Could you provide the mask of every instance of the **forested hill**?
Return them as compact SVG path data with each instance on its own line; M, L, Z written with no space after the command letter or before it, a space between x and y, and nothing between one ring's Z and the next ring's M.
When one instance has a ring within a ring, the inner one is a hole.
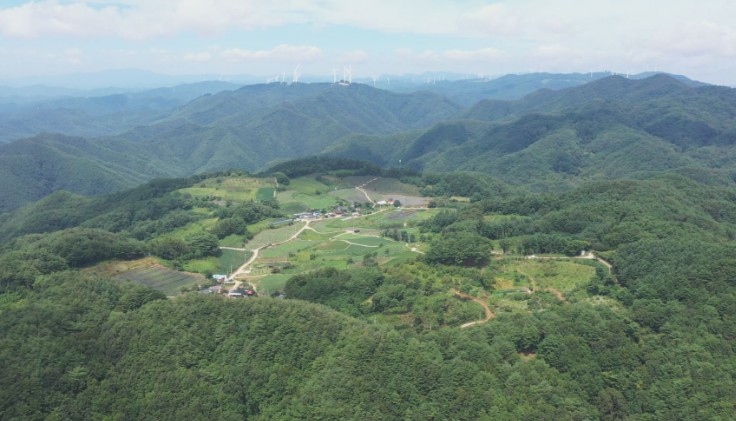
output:
M85 138L46 134L0 146L0 191L3 195L0 211L7 211L61 189L83 194L99 194L137 185L142 181L162 176L185 176L206 171L234 168L253 170L259 169L271 161L317 154L342 137L355 133L386 134L428 126L438 121L455 116L462 108L443 97L429 93L397 94L357 84L346 86L330 84L271 84L248 86L232 91L200 97L154 124L137 128L118 136L103 138Z
M402 419L612 420L730 419L736 408L735 352L736 276L736 189L732 186L712 186L680 175L662 174L647 180L598 181L560 193L529 193L476 173L417 174L406 171L384 171L363 162L314 158L277 166L279 173L260 180L238 171L154 182L109 196L82 198L62 191L0 219L0 414L7 419L303 419ZM153 281L183 262L202 262L236 237L251 231L268 236L261 248L265 263L287 273L250 273L246 281L258 284L267 276L286 276L277 293L239 299L193 292L168 300L162 293L103 270L157 258ZM399 175L432 200L428 208L375 208L351 220L335 217L299 222L280 228L267 225L286 216L277 198L309 197L319 204L337 190L322 183L362 184L409 188L389 174ZM278 177L293 191L280 190L273 201L274 186L245 193ZM295 241L276 246L273 234L286 228ZM311 265L309 270L296 272L282 260ZM397 240L380 237L401 230L413 234ZM349 250L353 253L332 261L324 258Z
M601 79L582 86L558 91L542 90L517 101L483 101L464 114L465 119L440 123L427 130L391 136L349 138L330 148L330 153L342 156L359 154L381 165L401 161L412 168L436 171L471 170L485 172L514 184L522 184L540 189L566 189L585 181L650 176L663 170L700 174L701 179L727 183L736 167L736 91L730 88L709 86L693 87L667 75L656 75L642 80L632 80L617 76Z

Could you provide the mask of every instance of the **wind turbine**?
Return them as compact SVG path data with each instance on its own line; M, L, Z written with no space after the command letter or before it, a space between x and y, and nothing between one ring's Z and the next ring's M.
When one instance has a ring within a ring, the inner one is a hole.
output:
M352 70L353 70L351 65L349 65L348 68L348 83L351 84L352 84Z
M337 83L337 73L338 69L337 68L333 68L333 83Z
M294 84L298 83L300 75L299 70L301 64L299 64L294 68L293 73L292 84Z

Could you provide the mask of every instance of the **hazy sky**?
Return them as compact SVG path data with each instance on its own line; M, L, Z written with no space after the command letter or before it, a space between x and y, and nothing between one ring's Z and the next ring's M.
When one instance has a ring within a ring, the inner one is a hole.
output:
M94 71L119 68L136 68L171 74L288 74L299 64L301 74L327 74L351 64L354 76L442 71L489 75L538 71L560 72L610 70L621 73L660 70L684 74L707 82L736 85L736 0L526 0L492 1L470 0L208 0L0 0L0 77Z

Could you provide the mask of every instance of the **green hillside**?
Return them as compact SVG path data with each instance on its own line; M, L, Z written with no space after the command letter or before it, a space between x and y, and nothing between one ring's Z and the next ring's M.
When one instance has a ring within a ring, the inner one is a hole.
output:
M698 173L701 180L709 179L713 183L729 182L734 166L733 142L736 131L736 95L731 88L707 86L695 88L664 74L640 80L632 80L616 76L595 81L579 87L557 91L540 91L515 102L483 101L463 115L470 120L441 122L427 130L382 137L361 137L347 138L329 148L329 153L339 156L362 156L382 165L396 165L400 159L406 167L428 171L448 171L467 170L484 172L511 183L543 190L565 190L586 181L631 178L645 178L664 170L693 175Z

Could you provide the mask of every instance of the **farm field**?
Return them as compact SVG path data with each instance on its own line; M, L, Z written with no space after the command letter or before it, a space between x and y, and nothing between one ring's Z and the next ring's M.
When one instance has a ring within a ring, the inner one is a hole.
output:
M262 278L254 282L258 291L260 295L270 295L274 293L283 289L291 275L277 274L273 274Z
M220 247L243 248L250 250L260 249L259 255L247 272L237 277L264 288L270 293L281 290L289 276L323 267L333 267L341 269L369 264L393 264L415 258L420 255L411 248L423 248L422 244L408 244L381 237L382 231L388 229L399 229L410 233L413 239L419 236L417 222L431 218L439 209L401 209L386 207L366 216L342 218L338 217L311 222L309 228L302 231L298 237L290 240L305 225L304 221L272 227L272 223L284 218L271 218L247 226L254 237L245 243L243 236L231 235L219 240ZM339 177L326 175L320 177L308 176L294 178L278 192L272 178L232 177L221 177L205 180L181 192L200 197L214 198L221 207L226 201L239 202L251 200L261 201L272 200L275 195L281 209L286 215L314 209L330 210L336 206L367 202L365 195L354 186L368 183L365 187L372 199L376 201L391 198L401 200L403 204L425 203L426 199L420 197L417 188L394 179L367 177ZM245 262L250 252L224 249L221 257L210 257L183 262L183 274L180 279L167 272L179 273L163 267L142 267L134 271L128 270L124 273L138 282L153 286L170 294L178 293L182 287L197 284L188 272L209 273L231 273ZM211 217L183 226L168 234L171 238L185 239L194 234L209 231L217 222L217 218ZM212 209L202 208L202 213L212 215ZM265 247L277 243L284 243L277 246Z
M313 224L313 227L321 231L335 229L347 229L354 226L364 228L382 229L396 227L411 226L417 222L429 219L440 211L437 209L423 209L419 210L411 209L403 209L385 208L385 209L363 217L346 219L342 218L337 218Z
M331 191L328 193L329 195L346 201L349 203L358 203L362 204L368 202L368 201L364 194L360 191L354 188L345 188ZM377 200L383 200L375 197L371 196L374 201Z
M290 213L297 213L315 209L328 209L338 205L341 202L335 197L325 193L315 194L314 192L308 193L292 190L286 190L288 191L278 192L277 199L281 204L283 209L288 209Z
M149 257L131 261L113 261L102 263L91 268L87 269L87 271L106 275L122 281L129 280L152 288L162 292L169 296L174 296L181 293L182 288L189 288L194 287L199 284L203 284L206 280L202 274L177 271L166 267L159 263L157 259Z
M217 177L219 178L207 179L189 188L179 190L184 193L188 193L195 197L213 197L225 200L240 202L251 200L256 200L260 191L263 196L271 188L271 197L267 198L272 200L275 186L273 180L269 178L264 179L260 179L249 177Z
M246 243L245 248L249 250L257 249L270 244L282 242L287 240L299 231L304 224L305 223L295 223L291 225L286 225L279 228L270 229L266 229L260 232L252 239Z

